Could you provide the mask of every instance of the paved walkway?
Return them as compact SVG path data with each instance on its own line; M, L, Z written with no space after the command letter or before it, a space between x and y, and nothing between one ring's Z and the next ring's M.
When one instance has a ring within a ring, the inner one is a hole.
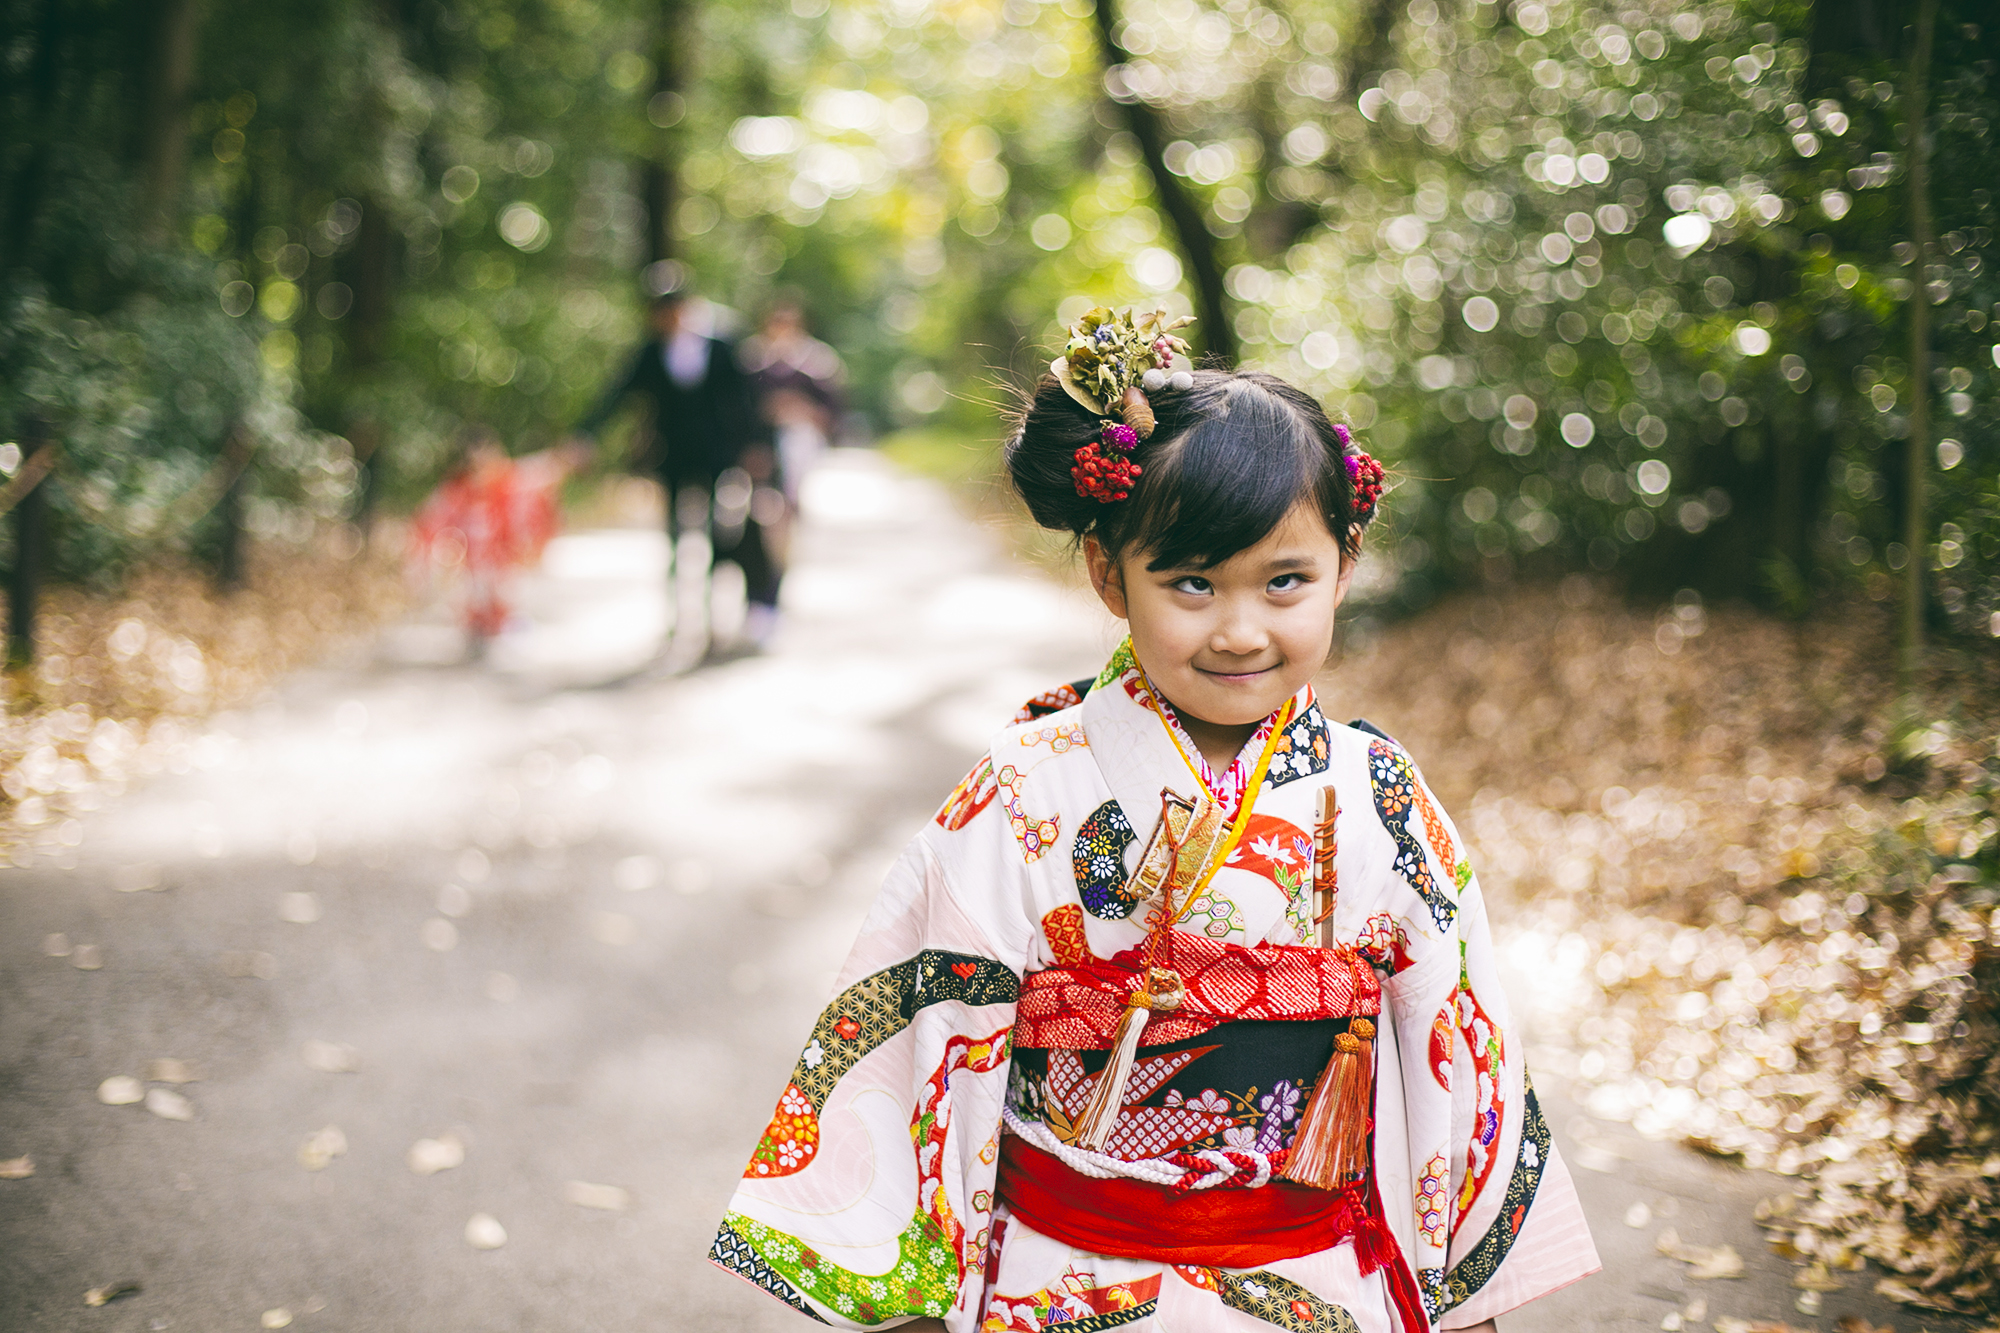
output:
M1115 637L1102 611L1014 566L935 489L845 452L812 480L783 633L773 652L663 681L636 674L664 627L664 543L649 530L602 530L561 538L525 600L535 623L478 667L442 665L455 646L432 625L401 626L368 651L294 678L253 710L217 719L190 772L157 779L86 819L77 866L0 870L0 1159L32 1155L34 1175L0 1182L0 1330L379 1330L800 1330L798 1318L700 1261L716 1219L885 866L1022 697L1095 668ZM1773 1185L1595 1123L1557 1104L1552 1119L1568 1143L1611 1270L1506 1327L1641 1330L1743 1314L1821 1328L1854 1306L1828 1296L1825 1321L1792 1315L1788 1268L1759 1247L1746 1208ZM1753 1271L1741 1282L1690 1283L1652 1248L1667 1223L1692 1242L1736 1244ZM99 1085L119 1075L142 1081L151 1104L104 1105ZM87 1290L132 1282L137 1292L88 1309Z

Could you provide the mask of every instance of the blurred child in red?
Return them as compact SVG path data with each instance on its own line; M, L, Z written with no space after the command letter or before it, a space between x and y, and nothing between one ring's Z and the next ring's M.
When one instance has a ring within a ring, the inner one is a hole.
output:
M476 656L504 628L512 615L507 593L514 573L537 562L558 525L558 492L563 481L579 462L575 450L553 449L511 458L492 429L481 426L466 429L444 478L416 514L411 533L410 558L413 572L441 578L457 574L460 612L472 654Z

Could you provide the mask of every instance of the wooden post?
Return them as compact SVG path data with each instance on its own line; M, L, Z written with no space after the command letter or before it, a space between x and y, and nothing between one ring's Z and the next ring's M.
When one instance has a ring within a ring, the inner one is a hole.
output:
M7 661L10 668L30 667L35 659L35 620L45 556L46 532L46 498L39 484L31 484L12 506L14 557L8 580L8 634ZM46 423L32 416L25 421L21 440L22 458L19 475L31 480L30 462L39 451L52 447Z
M1925 276L1933 248L1932 221L1928 197L1927 85L1936 14L1936 0L1920 0L1906 82L1908 173L1911 242L1915 248L1909 303L1909 378L1910 406L1905 456L1906 477L1902 540L1906 553L1903 587L1899 663L1905 700L1915 703L1923 660L1926 583L1924 567L1927 546L1926 485L1930 459L1931 304Z

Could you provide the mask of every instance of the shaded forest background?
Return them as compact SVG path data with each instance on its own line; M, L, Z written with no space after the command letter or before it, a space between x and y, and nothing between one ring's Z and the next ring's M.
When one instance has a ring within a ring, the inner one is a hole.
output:
M281 542L423 492L462 423L493 423L518 450L556 439L635 337L647 288L680 282L751 318L780 289L798 292L853 368L857 434L916 429L972 449L995 445L994 401L1038 371L1077 306L1104 298L1195 312L1203 351L1266 366L1318 390L1401 475L1384 599L1413 607L1458 584L1568 568L1616 572L1646 593L1688 588L1802 615L1821 598L1907 599L1933 635L2000 631L1992 197L1997 33L1970 4L1496 4L1467 0L1060 0L335 0L320 4L10 0L0 7L0 434L58 439L65 460L49 490L57 572L100 584L166 549L225 564L237 530Z

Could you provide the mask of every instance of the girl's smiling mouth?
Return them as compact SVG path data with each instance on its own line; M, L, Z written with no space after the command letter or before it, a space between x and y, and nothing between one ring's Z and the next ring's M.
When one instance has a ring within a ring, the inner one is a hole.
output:
M1225 683L1245 683L1253 681L1277 669L1283 663L1273 663L1264 667L1243 671L1233 671L1199 667L1193 667L1200 674L1214 680Z

